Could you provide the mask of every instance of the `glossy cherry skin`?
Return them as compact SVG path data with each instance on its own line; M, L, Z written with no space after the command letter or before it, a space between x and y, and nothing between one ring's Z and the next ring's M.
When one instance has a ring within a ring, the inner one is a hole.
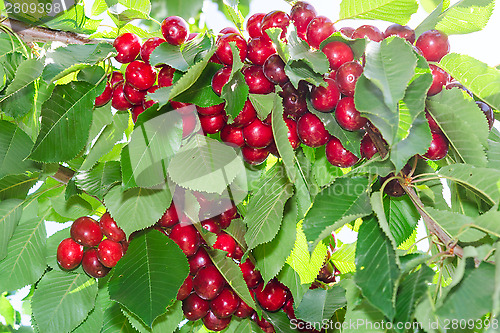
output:
M126 241L126 235L124 231L117 225L115 221L107 211L101 217L99 221L99 225L102 232L107 238L113 241L117 242Z
M367 38L372 41L379 42L383 40L384 39L384 35L377 27L370 25L363 25L354 30L354 31L351 37L352 39L363 38Z
M132 33L124 33L116 38L113 43L114 48L117 50L118 54L115 58L118 62L123 63L129 63L136 59L139 54L141 48L140 41L138 36Z
M217 220L214 218L210 218L205 220L204 220L200 223L202 227L203 228L208 231L215 234L219 234L221 232L221 228L220 227Z
M223 318L222 319L217 317L211 310L209 310L206 316L202 318L203 323L205 327L211 331L221 331L223 330L228 326L231 321L231 317Z
M233 237L228 234L224 233L220 233L218 236L216 241L213 246L214 249L218 249L227 252L227 257L233 257L235 251L236 245L236 243Z
M84 247L76 242L71 238L67 238L62 241L58 246L57 251L57 260L60 267L66 270L71 270L79 266L82 260Z
M175 71L176 70L168 65L163 65L161 68L160 72L158 74L158 86L161 87L167 87L172 85L173 83L173 78Z
M102 94L95 98L95 99L94 103L95 107L100 107L105 105L111 100L113 91L110 84L106 84L104 91L103 90Z
M233 292L230 288L226 287L221 292L215 299L210 302L210 308L214 315L219 318L227 318L231 316L235 312L239 305L240 301L239 297Z
M386 184L384 188L384 193L392 197L399 197L404 196L405 192L403 188L397 179L393 179L386 183ZM394 176L394 173L390 173L388 176L379 178L379 182L381 186L386 182L389 178Z
M287 292L285 287L276 279L271 279L263 289L259 288L255 289L255 295L257 300L264 310L272 312L278 311L280 309L284 306L287 300Z
M198 251L192 256L188 258L188 261L190 269L190 274L194 276L198 271L200 269L209 265L212 265L212 262L208 254L204 248L200 247Z
M216 72L212 79L211 84L213 90L216 94L220 96L223 87L229 80L229 79L231 72L231 67L223 67Z
M226 124L227 120L226 114L224 113L220 113L212 116L206 116L200 115L199 118L201 125L201 127L204 132L204 133L211 134L219 133Z
M343 168L347 168L352 166L358 162L359 158L357 157L351 152L344 148L342 144L338 138L332 137L328 143L326 144L325 151L327 159L332 165L337 166Z
M355 62L348 62L341 65L337 71L336 78L337 84L341 93L347 96L352 97L354 96L354 92L356 83L358 78L363 73L363 67L359 63Z
M276 50L273 43L268 39L264 39L264 37L256 37L258 38L253 38L249 40L248 45L247 59L255 65L263 65L266 60L272 55L276 53Z
M442 91L443 87L446 85L449 80L449 74L442 69L433 64L429 64L433 78L433 81L431 86L428 91L427 95L432 96L437 94Z
M307 2L299 1L293 5L290 14L290 18L296 28L299 37L305 40L306 36L307 27L311 20L315 18L317 14L315 8Z
M196 109L195 105L194 104L181 102L171 100L170 103L171 105L179 114L184 115L193 114Z
M363 137L361 141L360 148L360 152L363 157L367 159L371 159L378 151L375 145L368 134L366 133Z
M114 267L123 255L123 249L121 244L113 241L109 239L105 239L99 243L97 250L98 257L100 262L105 266L110 268Z
M182 307L184 315L187 319L191 321L195 321L200 319L206 316L206 315L209 310L209 302L200 298L196 293L191 293L182 303Z
M235 42L239 52L240 60L244 61L247 55L247 44L244 38L240 34L234 33L229 33L221 36L217 42L217 48L215 53L220 61L225 65L232 66L233 60L233 56L229 42Z
M427 110L425 112L425 116L428 122L429 126L430 129L432 133L442 133L442 131L438 124L437 123Z
M175 45L179 45L183 44L187 40L189 33L189 28L187 22L183 18L176 16L172 16L165 18L161 24L161 28L162 34L165 40L170 44Z
M150 56L154 49L161 44L165 42L167 42L163 39L158 37L151 37L143 44L140 51L141 59L145 62L149 64Z
M293 120L289 118L285 118L285 122L288 128L288 131L287 136L291 146L294 150L297 149L300 144L300 140L297 133L297 123Z
M416 42L415 46L419 49L426 60L436 62L440 61L442 57L449 53L450 47L447 34L443 33L438 30L428 30L419 36Z
M341 96L338 87L336 83L333 79L326 78L325 81L328 85L326 87L320 86L312 88L310 97L311 99L311 103L316 110L327 113L332 112L339 101Z
M193 280L193 286L195 291L197 295L206 300L211 300L218 296L224 287L225 285L225 281L223 277L220 273L215 266L211 265L199 269L195 276Z
M131 104L136 105L142 104L147 92L147 90L139 90L133 87L127 83L125 83L124 86L124 91L125 97Z
M335 71L342 65L347 62L350 62L354 60L354 55L352 49L346 44L342 42L338 41L334 41L327 44L323 47L322 51L327 57L330 65L330 69Z
M443 134L437 133L432 133L432 140L429 148L424 156L426 158L430 160L435 160L433 161L439 160L445 157L448 152L448 148L449 148L447 139L446 138Z
M137 120L139 115L145 111L143 104L139 104L141 105L136 105L131 108L130 110L134 124Z
M233 126L240 127L245 127L256 119L257 115L256 116L256 111L250 100L247 99L242 110L239 114L234 120L232 124Z
M351 27L342 27L340 30L341 33L345 36L349 38L351 38L353 33L354 33L355 29Z
M367 123L367 119L361 116L359 111L355 108L354 99L353 97L343 97L339 102L335 110L335 117L340 126L349 131L354 131L362 129Z
M210 116L222 113L224 110L225 104L224 102L219 104L206 107L202 107L196 106L196 108L199 114L201 115Z
M273 333L276 331L275 330L272 324L267 321L263 315L261 319L260 320L256 312L255 312L251 315L251 319L254 320L263 331L263 332L268 333Z
M237 308L234 313L234 315L240 318L245 318L249 317L253 314L254 310L253 308L252 308L246 303L242 300L240 300L240 302Z
M306 113L298 120L297 125L297 131L299 138L301 142L308 146L313 148L322 146L327 143L330 136L324 126L323 122L315 115L311 113Z
M238 127L235 126L231 124L227 124L221 131L221 132L220 136L222 141L233 146L238 147L242 147L245 143L243 132L242 128Z
M182 137L185 138L192 134L196 126L196 117L195 115L191 113L191 114L182 115L182 128L183 132L182 133Z
M384 38L387 38L393 35L398 36L406 40L411 44L414 44L415 42L416 35L414 30L407 26L403 26L399 24L392 24L385 30L384 34Z
M266 14L264 13L256 13L249 17L249 18L246 25L246 29L250 37L250 38L254 38L262 36L262 31L261 27L262 19Z
M263 281L260 272L256 269L254 265L250 260L251 259L247 259L246 261L239 264L240 269L243 275L243 277L248 287L251 289L256 287Z
M291 82L286 83L282 88L282 91L279 93L282 98L282 102L285 114L297 120L301 116L308 111L306 98L309 92L308 85L304 81L300 81L297 89L293 86Z
M124 77L122 73L118 71L113 71L109 79L109 83L112 88L114 89L116 85L123 82L124 81Z
M237 210L233 203L233 205L229 209L220 214L219 219L219 224L223 230L224 229L228 227L229 227L230 223L231 223L232 219L236 218L237 214Z
M90 276L96 278L101 278L105 276L109 273L110 269L102 264L99 260L98 253L96 248L89 248L83 253L82 266L83 270Z
M265 77L262 66L253 65L246 67L241 71L244 75L246 83L249 87L249 92L255 94L266 94L270 93L274 91L274 84Z
M273 136L272 130L271 126L264 124L260 119L256 118L252 123L243 128L243 134L246 144L251 147L256 148L264 148L272 142Z
M276 10L268 13L262 18L261 27L262 33L264 38L269 39L269 37L266 32L267 29L272 28L281 28L282 30L280 37L281 39L285 38L288 25L290 21L290 17L285 12Z
M180 248L184 253L188 257L193 255L197 252L200 245L200 237L197 231L194 226L190 224L181 223L174 226L169 236Z
M275 84L283 85L289 81L289 79L285 72L285 64L279 55L275 54L271 54L265 61L263 65L263 70L264 74L268 80Z
M93 219L89 217L85 216L79 218L75 220L71 226L70 230L71 238L76 242L84 246L89 247L97 246L103 238L103 235L100 228L98 223Z
M174 203L172 202L157 223L157 225L158 225L165 228L169 228L175 226L178 222L179 224L179 219L176 208Z
M177 295L176 299L182 301L184 300L190 295L193 290L193 283L192 276L188 276L183 283L179 289Z
M133 103L132 105L126 98L124 91L124 83L119 83L121 84L116 85L113 91L111 102L112 107L118 110L119 110L123 111L133 107Z
M322 42L336 31L332 21L328 18L324 16L318 16L311 20L307 28L306 33L307 41L311 47L319 49Z
M128 84L139 90L146 90L152 87L156 80L156 74L152 67L142 61L136 60L129 64L126 69L125 74L125 78Z
M265 148L253 148L246 145L242 147L241 148L242 155L245 161L246 162L252 165L258 165L264 162L267 158L269 154L269 150Z
M494 122L494 113L492 108L487 104L481 101L476 101L476 103L480 109L481 109L485 116L488 122L489 130L491 130L493 126Z

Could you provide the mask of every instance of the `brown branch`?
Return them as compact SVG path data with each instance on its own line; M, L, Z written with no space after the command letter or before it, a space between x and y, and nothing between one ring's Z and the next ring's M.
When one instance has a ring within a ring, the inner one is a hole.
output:
M94 44L105 41L104 40L94 39L89 39L88 36L77 34L72 32L60 31L42 27L32 26L20 21L13 19L4 19L0 24L0 25L8 28L12 30L26 43L57 41L66 44Z
M51 177L56 180L64 184L69 184L67 183L71 180L75 173L74 171L68 168L61 165L60 164L58 171L53 175Z

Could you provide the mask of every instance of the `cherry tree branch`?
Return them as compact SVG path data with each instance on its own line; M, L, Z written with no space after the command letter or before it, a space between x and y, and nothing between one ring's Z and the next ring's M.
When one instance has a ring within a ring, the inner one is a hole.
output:
M61 165L60 164L59 168L55 174L51 176L54 179L64 184L68 184L68 183L74 175L75 173L74 171L68 168Z

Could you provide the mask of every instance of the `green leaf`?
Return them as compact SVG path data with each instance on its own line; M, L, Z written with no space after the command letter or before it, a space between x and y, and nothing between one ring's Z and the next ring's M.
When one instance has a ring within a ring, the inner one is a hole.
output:
M288 39L288 43L289 61L296 61L303 60L315 73L319 74L323 74L329 72L329 64L328 59L324 53L318 50L312 50L307 43L307 42L299 38L294 25L289 27L287 39ZM299 86L296 84L293 85L297 88Z
M293 297L295 305L296 304L300 303L304 295L309 289L310 283L301 284L301 279L299 275L289 264L285 264L282 269L278 275L278 280L287 287L288 287Z
M499 202L500 198L500 191L497 185L498 179L500 179L500 172L499 170L484 168L480 168L469 165L461 164L453 164L455 165L446 166L439 170L438 174L451 180L459 183L474 191L485 199L493 204Z
M30 158L36 160L46 162L59 162L73 159L83 148L87 141L92 120L92 112L94 100L101 88L90 84L86 82L72 82L65 85L58 85L54 90L50 99L46 101L43 105L41 113L41 129L31 153Z
M151 9L151 4L149 0L118 0L118 2L128 8L133 8L143 12L144 13L149 14Z
M0 315L3 319L6 325L14 327L14 326L16 322L16 311L12 306L10 302L6 297L5 294L1 294L0 297Z
M296 317L308 322L315 323L323 322L323 320L329 320L337 310L345 306L346 302L345 295L346 291L341 287L336 285L331 289L327 290L320 288L309 290L306 292L302 300L295 310Z
M186 257L175 243L160 232L153 230L137 235L130 244L126 254L113 269L113 275L109 282L109 288L110 298L119 302L150 326L157 317L165 312L165 308L175 299L178 290L187 276L189 271Z
M463 55L455 53L450 53L441 59L439 66L442 68L477 96L496 109L500 109L500 71L496 68L490 67L486 64L467 55Z
M222 103L225 101L217 95L213 90L211 84L211 80L214 75L221 67L219 64L212 63L208 63L201 75L195 83L187 90L179 95L175 97L175 101L187 103L191 103L201 107L206 107Z
M31 187L35 184L38 179L38 175L28 176L23 174L21 175L12 175L4 177L0 179L0 200L13 199L15 198L20 199L24 199Z
M16 199L8 199L0 202L0 238L1 236L0 245L0 260L4 259L7 255L9 241L13 234L21 218L23 208L22 205L22 200Z
M253 249L258 245L266 243L274 239L280 228L283 217L284 207L287 201L293 194L293 188L291 183L289 183L284 173L283 167L280 163L276 163L273 167L266 172L260 182L257 190L250 199L248 205L248 212L244 219L244 221L248 228L245 238L249 250Z
M256 260L256 266L261 273L265 283L275 277L280 271L285 263L293 248L296 235L297 205L295 200L291 199L285 205L282 224L275 238L270 242L259 245L253 250L253 254Z
M305 60L291 60L285 64L285 72L294 87L298 87L299 81L303 80L310 83L315 86L319 86L320 84L324 83L323 75L316 73L309 65Z
M332 165L327 159L324 146L318 147L315 151L315 161L312 167L312 172L317 183L321 187L328 185L335 181L338 177L342 177L344 173L343 173L341 168ZM308 205L307 209L310 207Z
M474 228L466 229L464 225L470 225L474 224L474 218L461 214L444 210L439 210L428 207L424 208L432 217L449 235L455 239L458 236L459 241L468 242L474 242L479 240L485 236L485 233L475 229Z
M420 219L420 215L409 197L407 195L400 197L394 197L386 196L384 199L384 209L391 233L395 240L398 246L410 237L417 226L418 220Z
M445 2L440 0L438 5L432 11L414 30L417 38L423 33L429 30L432 30L440 19L440 15L442 14L443 10L443 3ZM444 0L448 2L450 1L448 0Z
M157 319L153 322L152 331L154 333L171 333L175 331L180 323L181 323L183 319L182 302L178 301L172 305L167 308L167 313L163 314L156 318Z
M291 145L288 136L289 129L287 125L284 120L283 114L283 110L282 99L277 96L274 106L272 110L272 127L274 139L276 146L284 166L285 166L288 177L292 183L296 183L298 175L298 171L296 167L295 160L296 156L294 150Z
M100 333L137 333L137 331L132 327L127 318L121 311L120 307L118 303L114 303L111 307L107 308L104 313L103 327Z
M340 11L339 18L340 20L356 18L363 19L371 19L382 20L397 23L404 25L410 20L411 15L417 12L418 4L415 0L369 0L360 2L355 0L343 0L340 5Z
M225 8L229 14L231 20L240 31L244 31L244 18L238 7L239 1L237 0L236 1L232 0L225 0L223 1Z
M320 192L316 197L304 220L304 231L309 241L313 241L315 245L322 239L328 236L331 232L356 219L362 217L369 215L372 211L367 191L369 184L367 178L357 177L353 178L339 178L331 185Z
M19 174L23 173L27 171L32 171L36 170L36 166L33 162L26 159L33 144L30 138L21 128L10 122L1 120L0 123L0 179L8 175Z
M281 311L277 312L263 312L263 316L268 322L272 324L274 328L276 333L294 333L296 332L290 324L290 321L285 312Z
M95 167L88 171L78 171L75 176L76 184L77 186L89 194L102 199L107 192L116 184L121 182L121 170L119 162L115 161L104 163L98 163Z
M104 314L103 304L108 296L105 292L102 291L98 293L95 301L95 305L83 323L80 324L76 329L71 332L74 333L79 333L96 332L100 331L103 326L103 322Z
M174 45L167 43L162 43L154 49L150 56L150 63L154 66L161 64L165 64L183 72L189 70L189 65L182 55L180 46Z
M230 124L235 119L242 110L248 97L249 89L244 76L241 71L243 64L240 58L238 49L235 42L230 42L229 44L231 48L233 60L231 71L228 81L222 88L221 97L226 101L225 110L229 118Z
M357 59L361 58L364 54L366 46L367 40L363 38L364 39L351 39L346 37L339 31L334 33L329 37L322 42L321 41L320 49L322 50L326 44L334 41L338 41L348 45L354 53L354 58Z
M258 117L260 120L264 120L270 114L274 107L276 99L276 93L271 93L269 94L249 94L248 98L255 109Z
M170 205L172 199L172 195L168 189L160 190L137 188L130 189L123 192L120 186L114 186L104 197L104 202L106 207L117 224L123 229L127 236L133 232L150 226L156 223ZM133 210L129 209L133 206Z
M434 28L443 32L449 35L456 34L465 34L482 30L487 24L493 12L495 6L495 2L491 0L463 0L454 4L439 15L438 21Z
M330 260L335 267L343 274L349 273L351 272L355 272L356 268L355 262L356 248L356 242L348 244L343 244L340 248L336 249L331 256Z
M373 216L363 222L359 230L356 252L356 270L355 279L356 283L361 289L364 295L372 305L383 312L389 319L393 319L396 313L395 306L395 294L400 274L400 270L396 261L396 254L391 242L379 225Z
M38 284L33 295L31 304L33 316L41 332L70 332L80 324L87 316L94 306L97 293L97 285L94 279L90 278L84 274L70 274L58 271L51 271L46 274Z
M413 312L416 305L425 293L426 293L428 285L431 281L434 275L434 271L426 265L422 265L420 269L408 275L402 280L396 297L396 314L394 320L395 323L403 323L410 322L413 316ZM403 332L402 328L399 332Z
M430 97L427 102L427 109L442 130L449 142L450 148L456 157L458 163L467 163L476 166L485 166L487 162L483 146L487 144L488 128L487 121L482 112L472 100L465 97L459 89L452 89L450 90L443 90L440 94ZM465 132L470 134L466 136L462 135Z
M60 195L51 197L49 200L52 207L57 214L70 220L75 220L82 216L90 215L92 212L92 207L89 202L88 202L78 195L72 196L66 200L65 194L61 193Z

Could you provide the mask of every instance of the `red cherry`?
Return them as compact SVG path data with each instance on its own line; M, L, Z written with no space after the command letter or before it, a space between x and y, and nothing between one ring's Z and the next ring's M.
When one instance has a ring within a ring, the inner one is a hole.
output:
M118 110L119 110L123 111L133 107L133 106L126 98L124 91L124 83L119 84L114 87L113 92L111 103L112 107Z
M341 93L347 96L352 97L354 96L355 87L357 80L361 75L363 71L363 67L359 63L355 62L348 62L341 65L337 71L336 78L337 84Z
M174 203L172 202L169 207L162 216L157 223L157 225L158 225L165 228L169 228L175 226L179 221L179 220L176 208Z
M385 30L384 34L384 38L388 38L390 36L395 35L407 40L410 44L414 44L416 36L414 30L407 26L403 26L399 24L392 24Z
M194 114L196 108L194 104L181 102L171 100L170 103L171 105L179 114L184 115Z
M247 55L247 44L244 38L240 34L234 33L224 34L217 42L216 54L218 58L222 63L232 67L233 57L231 48L229 42L235 42L239 52L240 60L244 61Z
M228 228L230 224L232 220L232 219L236 218L237 214L237 208L232 203L231 208L230 208L222 213L220 214L219 223L222 229Z
M171 231L169 238L173 240L180 248L184 253L188 257L193 255L197 252L200 245L200 237L195 227L191 224L180 223L175 225Z
M349 131L354 131L362 129L367 123L367 119L361 116L359 111L355 108L354 99L353 97L343 97L339 102L335 110L335 117L340 126Z
M189 32L189 28L187 22L183 18L176 16L172 16L165 18L161 24L161 28L162 34L166 41L170 44L175 45L179 45L183 44L187 40Z
M206 328L211 331L221 331L225 329L229 324L231 320L231 317L225 318L222 319L217 317L213 312L209 310L206 316L202 318L203 323Z
M163 65L161 68L160 72L158 74L158 86L161 87L167 87L172 85L173 83L173 78L175 71L175 69L167 65Z
M342 144L339 139L335 137L331 137L330 141L326 144L325 151L327 159L332 165L337 166L343 168L347 168L353 166L360 159L351 152L344 148Z
M227 117L225 113L220 113L212 116L208 116L200 115L199 118L201 125L201 127L204 132L205 133L210 134L214 134L220 132L224 126L225 126L227 121Z
M115 221L107 211L101 217L99 221L99 225L102 232L107 238L113 241L117 242L126 241L126 235L124 231L117 225Z
M98 256L98 252L96 248L89 248L84 252L82 262L82 267L85 272L90 276L96 278L101 278L105 276L109 273L110 269L102 264L99 260Z
M420 35L416 42L415 46L419 49L426 60L436 62L440 61L445 55L449 53L450 45L448 40L448 36L444 33L438 30L429 30Z
M182 307L184 315L188 320L192 321L196 321L206 316L206 315L209 310L209 302L200 298L197 294L191 293L182 303Z
M251 319L255 321L262 330L266 333L273 333L276 331L275 330L272 324L267 321L264 317L263 315L261 319L259 319L257 313L255 312L251 315Z
M378 151L370 136L366 133L363 137L361 141L360 150L361 155L367 159L371 159Z
M261 26L262 20L265 15L265 13L256 13L249 17L249 18L246 25L246 29L248 33L251 38L254 38L262 36L262 31Z
M432 96L437 94L442 91L443 87L446 85L449 80L449 74L442 69L433 64L429 64L433 78L433 81L431 86L428 91L427 95Z
M265 77L262 66L253 65L246 67L241 71L244 75L246 83L249 87L249 92L253 94L266 94L270 93L274 91L274 84Z
M288 128L288 131L287 136L290 143L290 144L294 150L297 149L300 144L300 141L297 132L297 123L293 120L289 118L285 118L285 122Z
M145 63L149 64L150 56L154 49L161 44L165 42L167 42L163 39L158 37L150 37L142 46L140 52L141 58Z
M124 77L122 73L118 71L113 71L110 77L109 82L110 86L114 89L116 85L124 81Z
M213 90L216 94L220 96L222 91L223 86L229 81L229 79L231 72L231 67L223 67L216 72L212 79L211 84Z
M234 254L236 246L236 243L233 237L228 234L224 233L220 233L218 236L216 241L213 246L214 249L218 249L227 252L227 257L232 257Z
M221 292L215 299L210 302L210 308L214 315L219 318L227 318L231 316L235 312L239 305L240 301L239 297L233 292L230 288L226 287Z
M67 238L62 241L58 246L57 251L57 260L60 267L66 270L71 270L77 267L82 262L83 252L83 245L78 244L71 238Z
M89 217L85 216L79 218L74 221L70 229L71 238L76 242L84 246L89 247L97 246L99 244L103 237L101 230L98 223L93 219Z
M349 38L352 38L353 32L354 34L355 29L351 27L342 27L340 30L341 33L345 36Z
M223 35L231 33L239 34L241 35L240 31L237 28L233 27L224 27L226 28L222 28L219 32L219 35Z
M322 51L327 57L330 65L330 69L335 71L342 65L347 62L350 62L354 60L354 55L352 49L346 44L342 42L338 41L334 41L327 44L323 47Z
M249 317L253 314L254 310L254 309L249 306L242 300L240 300L240 302L237 308L234 313L234 315L240 318L245 318Z
M183 283L180 288L177 294L177 300L183 301L184 300L190 295L193 290L193 283L192 276L188 276Z
M279 93L282 98L282 102L285 114L293 118L293 119L297 119L301 116L308 111L307 102L306 98L309 92L308 86L304 81L300 81L298 85L298 89L295 89L291 82L286 83L282 88L282 92Z
M220 136L222 141L228 144L238 147L242 147L245 143L245 142L242 129L231 124L227 124L222 130Z
M340 93L336 82L332 79L327 78L323 80L327 83L327 87L320 86L312 88L311 93L311 103L316 110L323 112L332 112L335 108L340 99Z
M275 54L271 54L265 61L263 65L263 70L264 74L268 80L275 84L283 85L289 81L289 79L285 72L285 64L279 55Z
M126 69L125 76L127 83L139 90L146 90L152 87L156 80L156 74L151 66L141 61L136 60L129 64Z
M311 20L315 18L317 14L313 6L306 2L298 1L293 6L290 13L290 18L296 28L298 36L306 41L306 35L307 27Z
M240 244L236 244L236 247L233 255L233 259L234 259L239 262L242 258L244 254L243 249L238 245Z
M214 115L219 114L224 111L225 103L225 102L219 104L206 107L202 107L196 106L196 108L199 114L202 115L210 116Z
M185 138L192 134L196 126L196 116L192 113L188 114L182 115L182 122L183 128L182 137Z
M200 269L209 265L212 265L212 261L208 254L204 248L200 247L196 253L192 256L188 258L188 261L190 270L190 274L194 276L198 271Z
M98 257L100 262L105 266L110 268L114 267L117 263L123 256L123 249L120 243L113 241L109 239L105 239L99 243L97 250Z
M118 54L115 58L118 62L123 63L129 63L133 61L139 54L141 48L140 41L138 36L132 33L124 33L116 38L113 43L114 48L117 50Z
M255 148L264 148L271 143L273 138L273 134L271 126L264 124L261 120L257 118L250 124L243 128L243 135L248 146Z
M263 38L265 37L257 37L249 40L248 44L248 48L247 57L254 65L263 65L266 60L272 55L276 53L276 50L273 43L268 39Z
M363 25L354 30L354 31L351 37L352 39L363 38L367 38L372 41L379 42L383 40L384 39L384 35L377 27L370 25Z
M234 120L232 124L233 126L240 127L245 127L256 119L257 115L256 116L256 111L250 100L247 99L242 110L239 114Z
M124 91L125 97L131 104L136 105L142 104L147 92L146 90L139 90L133 87L127 83L125 83L124 86Z
M428 122L430 129L432 133L442 133L442 131L438 124L437 123L427 110L425 112L425 116Z
M242 147L241 148L242 156L246 162L252 165L258 165L264 162L267 158L269 154L269 151L265 148L253 148L246 145Z
M201 221L201 227L208 231L215 234L219 234L221 232L221 228L220 227L217 220L214 218L208 218L208 219Z
M200 33L190 33L188 36L187 41L190 41L197 37L199 34Z
M285 38L288 25L290 21L289 15L282 11L275 10L268 13L262 18L261 28L263 37L269 40L269 37L266 32L267 29L272 28L281 28L282 31L280 35L281 39Z
M432 140L430 146L427 151L424 157L430 160L435 160L433 161L439 160L443 158L447 155L448 151L448 142L446 138L443 134L437 133L432 133Z
M259 271L257 271L254 265L250 260L251 259L247 259L246 261L239 264L240 269L243 275L243 277L247 285L250 289L257 287L263 280L261 275Z
M284 306L287 300L287 294L286 287L280 283L277 279L271 279L263 289L257 287L255 291L255 296L257 300L264 310L272 312L278 311L280 309Z
M311 20L307 28L306 33L307 40L310 46L314 48L319 49L321 43L336 31L332 21L328 18L324 16L318 16Z
M203 299L207 300L211 300L218 296L224 287L225 285L225 281L223 277L219 272L215 266L211 265L199 269L195 276L193 280L193 286L195 291L197 295Z
M132 118L134 123L137 121L139 114L143 113L145 110L143 104L138 105L134 106L131 109Z
M311 113L306 113L298 120L297 125L297 131L299 138L301 142L310 147L319 147L327 143L330 136L324 126L323 122L315 115Z
M106 84L104 91L103 90L102 94L95 98L95 99L94 103L95 107L100 107L105 105L111 100L113 91L110 84Z

